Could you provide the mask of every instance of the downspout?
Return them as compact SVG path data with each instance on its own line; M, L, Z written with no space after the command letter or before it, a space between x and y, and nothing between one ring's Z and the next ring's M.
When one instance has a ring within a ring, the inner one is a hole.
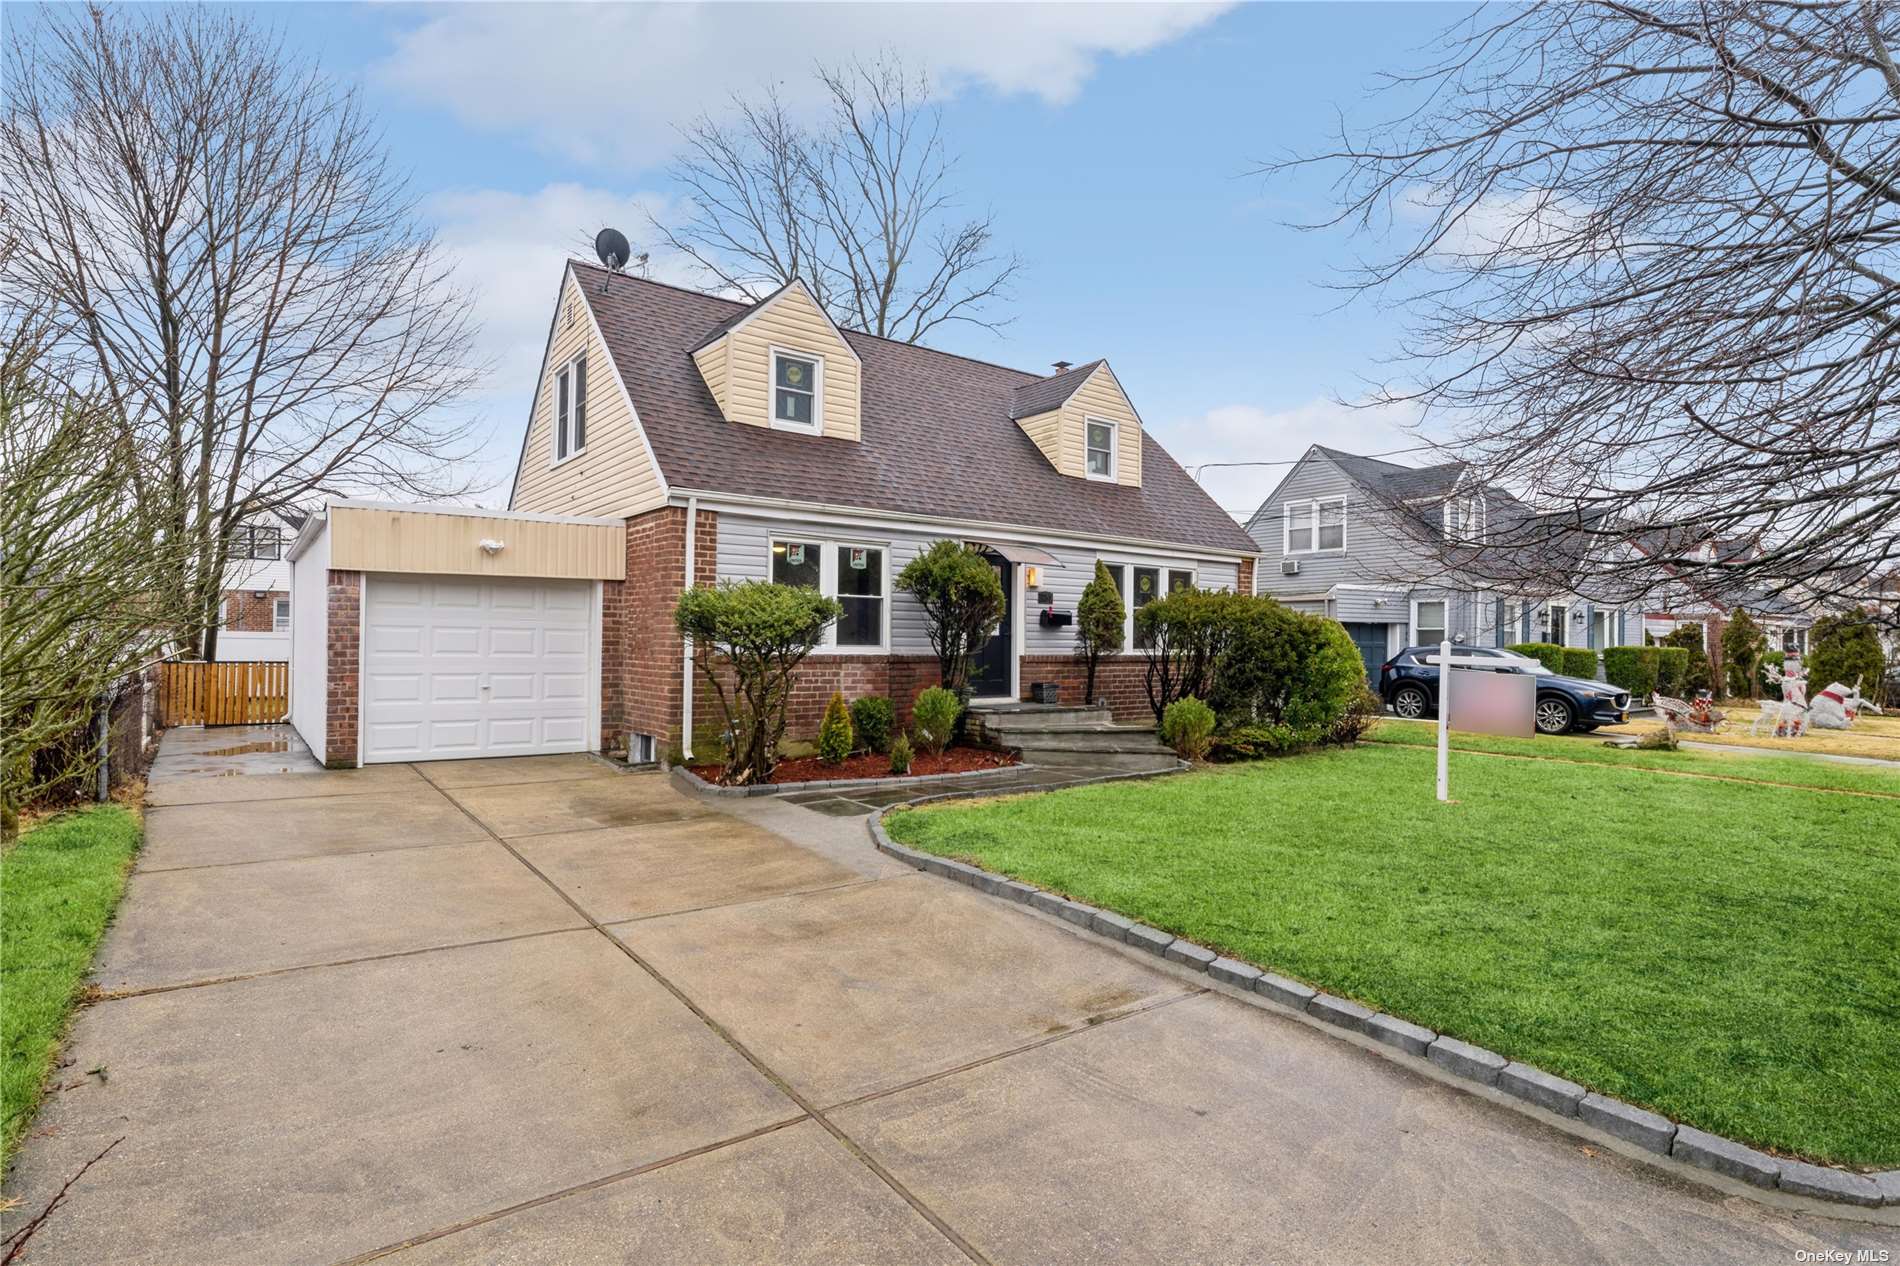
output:
M690 761L693 755L692 748L694 691L693 664L693 646L690 637L682 637L682 731L681 752L683 761ZM696 572L696 538L697 496L689 496L687 500L684 546L684 562L683 591L694 587Z

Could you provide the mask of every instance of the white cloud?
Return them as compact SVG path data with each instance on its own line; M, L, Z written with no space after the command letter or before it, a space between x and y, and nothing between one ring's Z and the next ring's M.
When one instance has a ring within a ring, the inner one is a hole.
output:
M601 226L617 226L639 242L647 208L662 212L667 205L663 194L621 193L573 184L555 184L527 194L496 190L451 191L435 195L424 203L424 215L435 223L441 243L457 261L458 283L471 291L472 313L479 329L478 353L494 366L483 393L468 404L490 431L483 447L482 478L493 487L482 500L495 505L505 500L551 320L564 264L569 257L592 258L591 237ZM663 282L690 283L690 272L678 257L656 253L647 274Z
M814 61L833 62L890 50L933 75L941 97L978 87L1004 95L1025 94L1059 105L1074 99L1103 57L1133 55L1171 41L1219 16L1226 4L891 4L791 4L471 5L436 11L396 39L396 48L373 72L386 84L484 130L525 135L541 146L573 160L637 170L665 157L674 146L675 126L774 84L792 109L809 113L820 104L810 72Z
M1321 398L1277 412L1246 404L1222 405L1196 416L1166 421L1155 428L1156 437L1192 475L1204 463L1274 463L1269 465L1215 466L1200 470L1200 482L1219 504L1244 522L1313 443L1366 455L1384 454L1425 444L1419 433L1406 428L1420 416L1416 407L1403 405L1352 406ZM1428 464L1435 458L1429 453L1406 453L1388 458L1401 464Z

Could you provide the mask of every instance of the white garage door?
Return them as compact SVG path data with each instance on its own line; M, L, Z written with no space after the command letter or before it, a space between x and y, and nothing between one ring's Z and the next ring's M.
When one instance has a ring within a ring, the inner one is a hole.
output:
M371 575L368 579L363 628L362 709L364 761L375 762L573 752L592 748L599 654L594 640L594 582Z

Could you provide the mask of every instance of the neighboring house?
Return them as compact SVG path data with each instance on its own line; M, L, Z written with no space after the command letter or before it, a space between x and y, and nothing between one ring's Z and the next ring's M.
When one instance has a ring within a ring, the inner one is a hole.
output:
M1150 436L1111 368L1101 359L1042 376L837 328L798 281L750 305L574 263L564 272L507 513L339 503L311 521L294 546L293 720L331 764L629 746L636 758L670 750L716 759L717 708L692 669L672 615L684 586L753 579L812 586L840 600L845 613L798 674L789 733L810 737L832 692L889 695L902 715L938 674L919 605L895 589L895 577L919 551L941 538L980 546L1003 581L1009 611L977 659L973 685L979 698L1022 699L1036 682L1059 682L1068 701L1080 701L1072 613L1099 559L1109 565L1133 608L1176 586L1252 590L1255 544ZM1132 649L1102 667L1096 684L1120 719L1146 718L1143 656Z
M1482 549L1487 534L1510 526L1525 537L1547 541L1545 574L1556 576L1578 571L1564 551L1584 548L1579 533L1566 533L1554 519L1543 533L1524 531L1541 520L1539 514L1500 488L1476 485L1463 462L1413 468L1317 445L1310 447L1248 521L1247 529L1261 551L1255 574L1255 592L1270 594L1295 609L1331 616L1344 624L1376 681L1378 666L1401 647L1446 640L1487 647L1539 641L1601 650L1640 637L1640 611L1601 595L1589 596L1551 585L1511 586L1472 579L1453 557L1460 548Z
M291 622L290 566L285 553L308 516L285 509L264 513L244 522L234 531L227 556L216 657L220 661L263 660L288 660Z
M1711 587L1707 582L1687 579L1668 559L1677 556L1703 565L1724 561L1744 561L1760 552L1755 541L1720 539L1701 542L1686 550L1670 550L1656 534L1636 538L1632 545L1644 558L1654 561L1677 581L1661 587L1644 603L1643 628L1651 637L1660 638L1683 624L1701 624L1704 647L1719 664L1722 630L1735 609L1744 608L1766 634L1769 648L1797 656L1807 654L1810 629L1816 616L1792 595L1772 595L1744 586Z

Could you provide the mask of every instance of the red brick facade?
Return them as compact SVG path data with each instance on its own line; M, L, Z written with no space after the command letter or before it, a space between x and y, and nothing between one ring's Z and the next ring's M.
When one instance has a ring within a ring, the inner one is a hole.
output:
M680 507L667 507L627 519L627 576L624 582L607 582L603 587L602 746L619 747L630 733L653 735L669 748L680 739L683 645L673 623L673 611L684 586L686 511ZM695 530L695 584L710 585L716 582L717 514L699 510Z
M330 570L327 582L327 632L326 765L331 768L355 768L359 748L360 652L363 573L355 571Z
M1252 594L1254 590L1254 577L1256 560L1250 557L1239 560L1236 592L1242 594Z
M811 655L804 661L794 682L786 733L789 740L814 739L832 693L840 691L848 702L871 694L887 697L895 703L899 727L909 726L913 702L924 689L939 684L940 676L935 655ZM700 674L695 686L695 760L717 754L717 740L723 717L712 688Z
M1146 660L1141 654L1106 657L1098 664L1095 686L1096 696L1107 698L1114 720L1119 723L1148 724L1154 720L1145 689ZM1059 683L1061 701L1066 704L1085 704L1086 667L1070 656L1041 655L1023 657L1021 675L1024 697L1029 697L1031 685L1040 682Z
M270 591L260 598L249 590L227 590L224 595L222 628L228 631L249 632L274 632L274 617L275 601L290 597L285 591Z

